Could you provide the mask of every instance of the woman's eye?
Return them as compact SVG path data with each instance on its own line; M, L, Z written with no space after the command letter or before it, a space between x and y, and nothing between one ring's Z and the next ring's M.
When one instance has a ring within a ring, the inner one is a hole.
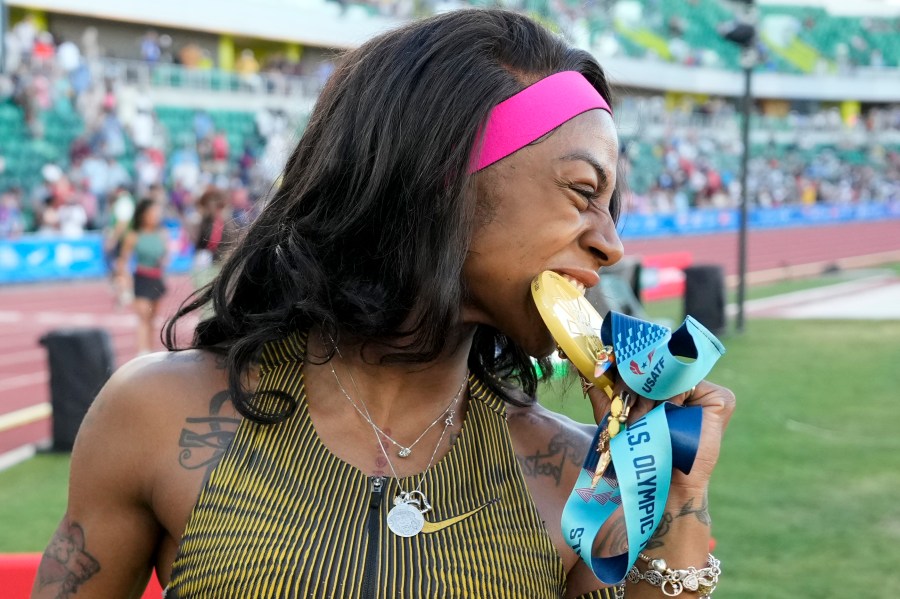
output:
M593 188L572 187L573 190L585 199L585 200L589 205L593 205L599 196L599 195Z

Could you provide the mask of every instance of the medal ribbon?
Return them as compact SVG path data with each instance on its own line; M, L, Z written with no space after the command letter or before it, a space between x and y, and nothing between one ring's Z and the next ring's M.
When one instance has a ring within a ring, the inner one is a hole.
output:
M699 442L702 420L702 407L682 407L666 402L653 409L610 440L611 464L595 489L590 486L599 458L596 448L607 421L598 427L582 469L562 514L562 532L568 544L589 565L596 576L605 584L616 584L622 581L659 525L668 496L673 466L686 474L691 470ZM659 401L688 391L705 377L725 350L717 338L691 316L673 333L667 327L611 312L602 324L601 337L604 345L612 345L619 375L628 386L643 396ZM628 551L620 555L600 558L592 556L592 545L601 528L620 506L624 511Z

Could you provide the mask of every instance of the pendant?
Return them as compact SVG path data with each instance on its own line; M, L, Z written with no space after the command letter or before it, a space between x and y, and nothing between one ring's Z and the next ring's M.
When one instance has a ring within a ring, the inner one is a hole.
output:
M401 448L398 453L398 456L402 458L408 457L411 453L411 448L405 447L401 447Z
M600 435L596 449L599 455L598 463L595 468L590 487L592 490L596 488L602 478L604 473L611 461L610 446L609 448L610 437L608 429L604 429Z
M402 537L411 537L416 535L423 530L425 520L423 514L412 504L398 496L394 499L395 504L388 513L387 518L387 523L390 530L395 534Z

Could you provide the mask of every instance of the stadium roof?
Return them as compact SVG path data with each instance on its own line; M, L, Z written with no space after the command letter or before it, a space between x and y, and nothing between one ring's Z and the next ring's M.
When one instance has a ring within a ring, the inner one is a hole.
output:
M403 21L372 14L361 7L350 7L342 14L338 3L325 0L154 0L150 3L127 0L7 0L7 4L51 12L182 29L282 41L297 42L310 45L337 48L349 48L357 46L378 33L401 23Z

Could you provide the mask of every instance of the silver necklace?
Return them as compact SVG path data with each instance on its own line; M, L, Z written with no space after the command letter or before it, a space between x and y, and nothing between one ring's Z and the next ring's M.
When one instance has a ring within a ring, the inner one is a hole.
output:
M453 418L455 414L455 407L461 396L468 376L463 381L449 408L445 412L446 416L443 429L426 468L423 472L415 489L409 493L400 487L400 492L393 500L393 506L389 511L387 518L388 528L395 534L402 537L412 537L422 531L425 522L424 515L433 508L421 489L425 479L433 464L435 458L448 429L453 423ZM365 411L365 418L372 428L382 452L399 487L400 479L391 461L377 426L371 419L365 401L359 400ZM337 374L332 364L330 364L331 370L337 383L349 401L353 403L352 399L343 387ZM359 390L351 371L347 370L351 381L358 394ZM336 349L338 356L342 358L341 353Z
M445 409L426 428L409 446L404 446L388 434L372 420L367 409L362 410L352 398L343 386L336 374L332 364L331 368L337 383L341 391L353 407L359 414L365 420L381 435L398 448L397 457L405 458L411 455L413 449L426 434L439 422L446 417L448 413L457 401L465 383L465 379L457 395ZM352 382L357 393L360 393L351 374L348 369ZM337 354L342 357L338 351Z

